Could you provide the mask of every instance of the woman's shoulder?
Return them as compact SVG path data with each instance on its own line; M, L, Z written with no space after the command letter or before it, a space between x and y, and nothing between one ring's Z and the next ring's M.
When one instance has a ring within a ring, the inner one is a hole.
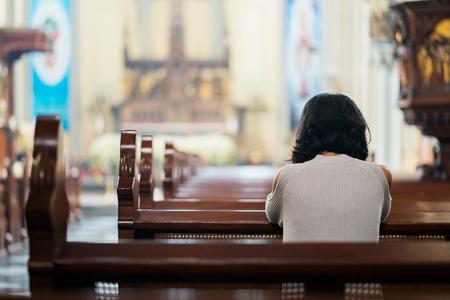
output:
M299 170L303 169L308 166L308 162L304 162L302 163L289 163L280 168L279 171L281 173L287 174L295 172Z
M391 173L387 167L383 165L375 163L376 162L370 162L357 159L353 159L353 163L358 165L366 169L381 181L383 185L385 185L390 188L392 180L392 176Z
M287 180L290 176L296 173L301 169L305 167L307 165L304 163L289 163L285 165L278 169L276 176L276 177L283 178Z
M286 184L291 181L291 180L300 178L303 176L307 176L308 170L310 166L309 162L304 162L300 163L289 163L280 168L277 173L277 177L280 179L278 180L284 183L282 184Z

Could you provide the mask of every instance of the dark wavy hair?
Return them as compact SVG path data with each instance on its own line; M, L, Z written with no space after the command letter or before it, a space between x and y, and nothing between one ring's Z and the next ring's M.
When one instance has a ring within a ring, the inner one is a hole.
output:
M370 131L366 122L361 112L357 106L349 97L342 94L336 94L322 93L313 97L306 103L298 126L295 143L292 153L291 159L292 163L300 163L308 161L312 159L317 155L325 151L348 155L361 160L366 160L368 153L368 144L366 134L366 129L370 140Z

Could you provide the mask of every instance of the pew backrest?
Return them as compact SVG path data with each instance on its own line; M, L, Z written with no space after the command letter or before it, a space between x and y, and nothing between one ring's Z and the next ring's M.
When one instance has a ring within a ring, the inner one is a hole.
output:
M139 188L135 174L136 150L136 130L121 130L120 153L119 174L117 190L118 204L118 218L119 238L133 238L133 214L138 205L138 196Z
M66 239L67 221L69 213L69 207L65 187L65 174L61 138L61 129L59 117L49 116L37 116L34 141L33 158L30 181L30 190L26 208L26 216L28 231L30 251L29 268L30 273L42 273L49 272L52 268L52 258L59 253L62 245Z
M149 208L153 207L153 195L154 189L153 170L152 166L153 162L153 139L151 135L143 135L141 139L141 154L139 168L139 202L138 206L141 208Z
M174 143L166 142L164 152L164 176L163 183L164 197L165 199L169 198L173 198L175 193L177 180L178 180L178 174L176 166L176 161L175 148L173 144Z

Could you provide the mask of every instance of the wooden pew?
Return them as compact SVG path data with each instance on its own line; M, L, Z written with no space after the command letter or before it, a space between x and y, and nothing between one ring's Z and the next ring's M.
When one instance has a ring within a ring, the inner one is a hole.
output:
M123 180L119 178L119 182L129 184L120 186L118 190L119 204L119 238L161 238L166 237L189 238L257 238L280 239L282 230L276 226L268 223L264 211L265 199L229 199L211 198L171 199L167 201L153 201L146 195L136 189L139 184L135 183L137 179ZM399 202L395 202L388 222L381 227L381 234L389 238L403 238L407 235L413 237L439 239L448 238L450 230L450 214L447 210L449 203L444 201L440 202L426 201L408 202L404 199ZM134 153L129 155L136 156L135 151L135 132L126 131L122 134L134 136L129 144L123 145L123 149ZM151 171L151 161L148 156L146 160L141 160L140 167ZM127 224L121 223L121 211L127 211ZM131 169L134 175L134 165L130 163L129 167L121 166L120 169ZM128 191L127 198L120 193L119 189ZM140 178L149 178L152 174L144 174ZM127 162L122 156L121 163ZM151 151L142 147L143 151ZM142 158L146 154L141 154ZM147 203L144 208L143 203Z
M150 208L157 209L174 209L178 208L205 209L262 209L266 199L237 199L233 202L227 201L220 201L216 199L200 198L170 198L163 201L154 201L153 197L154 185L155 185L152 172L152 155L153 151L152 146L152 136L148 135L143 135L141 139L141 150L139 167L137 176L138 184L133 185L139 187L138 192L131 194L138 195L138 199L133 202L138 203L138 207L144 209ZM191 164L188 164L185 169L192 170L192 169L197 170L199 167L191 168ZM135 132L124 131L123 134L129 135L131 134L135 135ZM192 174L190 170L188 175L186 175L186 179L194 175L197 171ZM124 148L132 149L134 145L128 145ZM196 158L194 164L198 165L198 159ZM123 202L119 196L119 205ZM186 155L188 157L194 157L196 156ZM122 142L127 139L122 138Z
M118 202L118 213L119 219L118 224L119 234L119 238L134 238L134 222L136 210L173 209L214 209L219 210L242 209L260 209L264 207L265 199L256 200L252 199L233 199L233 201L220 201L224 199L213 198L215 199L195 198L169 199L162 201L154 201L153 196L154 185L152 171L152 140L150 136L143 136L141 147L140 174L136 176L135 164L136 150L136 132L132 130L123 130L121 134L121 143L119 169L120 171L117 190ZM170 182L166 180L166 186Z
M263 211L251 210L188 210L184 209L158 210L154 209L152 210L136 210L134 219L135 237L142 238L151 238L160 233L172 233L177 234L182 238L188 238L194 233L211 234L211 238L220 233L248 234L241 238L258 238L258 236L269 235L269 238L273 238L272 235L280 234L282 230L274 225L269 224ZM429 237L430 238L448 239L450 231L450 215L446 213L410 212L394 212L389 218L387 222L381 225L380 230L380 235L413 236L417 236L421 238ZM228 238L225 236L217 236L217 238Z
M81 193L81 184L80 171L78 165L74 163L67 165L66 178L66 187L67 195L69 200L71 217L76 220L81 220L82 216L80 197Z
M176 149L173 143L168 142L165 144L164 155L164 173L163 186L165 199L171 199L176 197L176 195L184 182L190 179L190 177L197 174L198 170L203 164L200 158L196 155L189 154Z
M164 164L165 176L163 182L165 200L178 199L201 198L224 200L237 199L265 199L271 188L272 179L274 174L263 180L254 179L238 180L235 173L233 178L225 178L222 176L209 177L205 178L201 176L194 176L199 168L198 166L202 164L197 156L182 152L177 150L172 143L166 143L165 150L165 160Z
M69 214L69 204L65 188L65 169L62 155L61 128L59 117L45 116L38 116L36 122L33 153L33 159L30 180L30 190L26 208L26 216L29 240L29 256L28 268L30 276L30 280L37 284L48 281L49 277L53 270L53 258L60 253L62 246L66 240L67 226Z
M180 205L183 203L193 203L188 207L197 208L195 203L200 201L206 201L217 208L222 206L230 208L230 206L220 201L230 201L245 203L259 203L258 205L248 204L250 205L243 204L243 208L262 208L265 202L265 199L270 191L266 186L271 185L272 177L262 181L257 179L252 180L237 178L236 174L229 178L225 178L222 174L219 176L204 176L205 172L198 174L199 164L202 164L197 156L179 152L175 148L172 144L167 143L165 153L165 176L164 180L165 198L166 201L177 201ZM182 173L175 167L173 162L182 160L175 157L181 153L181 157L188 158L182 164L186 170L193 169L190 160L194 160L193 166L196 171L190 173L182 179L178 174ZM236 207L232 204L231 207Z
M182 184L178 184L176 195L173 195L170 199L195 198L220 198L216 195L224 194L223 199L234 199L233 192L237 194L236 198L257 198L264 199L271 189L271 183L272 177L269 177L267 181L263 182L258 182L242 179L238 180L231 178L204 176L197 176L190 179ZM395 178L392 187L392 195L394 200L393 204L399 207L408 209L412 207L415 212L416 208L422 211L448 210L449 206L446 203L450 202L450 182L421 182L414 180L399 180ZM424 202L421 205L415 205L418 201ZM404 205L408 202L413 204L408 206ZM170 170L170 163L165 168ZM170 149L174 146L170 144ZM253 194L250 196L244 194ZM172 173L169 170L168 174Z
M69 207L65 191L64 168L61 152L63 147L59 141L60 128L58 118L38 117L36 126L29 199L27 205L27 217L30 242L29 274L32 287L46 284L91 284L96 281L112 281L120 283L181 282L221 282L225 283L238 282L244 283L255 282L296 282L301 281L319 287L354 282L450 282L450 243L442 242L404 242L369 244L316 244L283 244L257 241L252 243L214 242L176 243L172 241L124 241L117 244L111 243L75 243L66 241L67 222Z
M173 144L171 143L166 143L164 151L164 173L165 175L163 180L164 198L173 198L177 188L178 182L180 180L179 175L180 175L178 165L176 164L177 160L176 158L177 152Z
M139 168L139 201L138 206L144 208L152 208L154 204L154 197L153 199L154 190L153 165L152 166L153 158L153 141L152 136L148 135L143 135L141 139L141 154Z
M181 199L175 198L162 201L154 201L153 197L154 185L155 185L152 172L152 156L153 152L152 145L152 136L148 135L143 135L141 139L141 153L138 174L137 173L138 182L135 186L139 186L139 192L132 195L138 194L138 200L134 201L138 203L138 207L144 209L148 208L169 209L180 207L196 209L202 208L219 209L229 209L234 207L229 202L215 201L210 201L207 199L185 198ZM255 208L261 208L262 201L236 200L242 204L237 207L244 209ZM185 169L191 170L197 168L193 168L188 164ZM185 175L187 179L194 174L189 171L189 175ZM122 203L121 198L118 203ZM126 134L131 134L127 132L123 132ZM191 157L188 154L187 157Z
M136 132L133 130L122 130L121 137L119 173L117 192L118 200L118 220L119 238L133 238L133 219L134 209L138 207L138 191L139 185L135 176L136 143Z

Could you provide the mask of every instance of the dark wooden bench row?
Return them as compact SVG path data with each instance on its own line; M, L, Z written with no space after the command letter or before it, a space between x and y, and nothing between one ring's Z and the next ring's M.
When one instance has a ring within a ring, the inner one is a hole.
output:
M226 178L223 174L216 176L210 172L202 172L197 176L198 171L203 164L201 160L197 155L193 155L177 150L172 143L166 143L164 155L164 168L165 174L163 183L165 199L201 198L238 199L246 198L251 199L263 199L270 191L273 174L265 178L237 178L236 173L231 177Z
M374 244L285 244L257 241L243 243L226 241L198 241L185 244L169 240L161 241L122 241L117 244L107 243L75 243L66 241L67 220L69 212L69 206L65 190L64 169L60 139L60 126L58 118L38 117L36 126L30 192L26 210L30 242L30 256L29 265L30 281L33 286L39 286L43 284L91 284L96 281L112 281L121 283L178 282L272 282L303 282L317 286L349 282L450 282L450 242L398 242Z
M141 159L138 171L140 203L142 208L148 208L156 206L161 209L166 209L179 207L183 208L200 209L253 209L264 210L265 199L271 188L259 199L246 198L246 194L252 191L266 189L268 187L254 186L258 184L263 185L271 184L266 181L262 181L253 180L253 187L247 179L244 183L232 178L217 179L221 177L210 177L202 178L202 173L193 177L187 177L189 183L195 182L193 185L179 185L179 189L191 190L200 188L207 191L207 194L215 193L215 197L166 198L177 205L168 201L163 201L152 204L153 189L154 185L152 173L152 137L145 134L142 138L141 151ZM450 211L450 183L438 183L432 182L417 183L411 182L394 181L392 189L393 200L393 211L430 212L446 212ZM123 148L132 152L135 147L136 133L133 131L124 131L122 137ZM224 198L217 195L224 194L229 197L231 195L222 191L235 190L241 193L239 198ZM238 204L230 203L225 203L221 201L209 201L213 199L220 200L234 200ZM165 169L171 169L167 164ZM172 149L173 145L167 148ZM168 155L174 152L169 151ZM251 187L245 186L246 183ZM173 173L170 170L168 174Z
M273 238L280 238L282 231L279 227L269 223L266 218L264 210L265 199L229 199L213 198L169 199L165 201L154 201L147 191L152 189L137 190L144 183L137 178L151 178L151 174L139 175L135 176L134 163L125 157L136 155L135 136L135 131L124 131L122 135L122 141L130 140L129 144L122 142L121 170L128 170L127 174L120 173L118 189L119 209L119 238L128 238L182 237L223 238L252 238L256 237ZM442 198L437 201L412 198L408 199L395 200L395 193L390 217L386 223L381 226L381 235L403 235L436 238L448 237L450 232L450 199ZM147 158L140 163L140 168L151 172L151 159ZM142 145L141 152L152 152ZM152 186L153 182L146 182L145 185ZM141 158L146 155L142 153Z
M140 209L146 210L175 209L191 209L226 210L243 209L260 210L264 208L265 199L230 199L221 197L207 198L167 198L163 201L154 201L153 197L154 183L152 173L152 141L151 136L142 136L141 157L139 164L139 174L136 174L135 166L136 154L136 132L132 130L123 130L121 136L121 143L119 168L120 172L119 177L117 191L119 207L119 236L122 238L133 238L133 232L129 230L134 222L135 210Z
M197 174L198 170L203 164L203 163L199 156L180 151L176 149L173 143L166 143L164 153L164 171L165 175L163 181L164 194L165 198L173 198L178 191L180 185L194 175Z
M237 200L236 202L246 203L243 208L264 209L265 198L271 189L271 185L272 177L253 179L232 177L228 176L202 176L205 172L201 172L195 176L187 176L184 182L177 182L178 190L195 191L197 194L188 198L184 196L180 197L174 196L165 199L167 200L190 203L192 208L202 208L202 204L196 206L196 200L200 200L205 199L210 200L214 199L221 200ZM428 182L400 181L394 179L392 186L393 203L394 211L407 211L440 212L450 211L450 182ZM140 195L143 195L142 191L147 189L144 194L153 195L153 191L147 190L155 185L152 180L151 184L148 179L152 172L152 140L151 136L143 136L141 148L141 161L139 164L138 176L140 185ZM169 181L178 181L167 178L174 177L168 174L172 174L171 167L172 163L165 164L165 169L169 170L164 180ZM168 144L169 152L166 148L166 156L171 156L176 151L172 151L174 145ZM130 135L131 141L136 140L134 131L126 131L126 135ZM130 150L135 149L135 145L132 141L131 144L127 144L123 147ZM216 204L217 207L234 207L226 204ZM159 208L165 208L165 202L159 204ZM198 193L199 188L203 191L203 195ZM247 197L249 193L253 193L252 198ZM259 199L254 197L255 194L260 194ZM121 139L126 142L126 137ZM173 161L172 158L167 161ZM214 194L213 198L210 194Z

